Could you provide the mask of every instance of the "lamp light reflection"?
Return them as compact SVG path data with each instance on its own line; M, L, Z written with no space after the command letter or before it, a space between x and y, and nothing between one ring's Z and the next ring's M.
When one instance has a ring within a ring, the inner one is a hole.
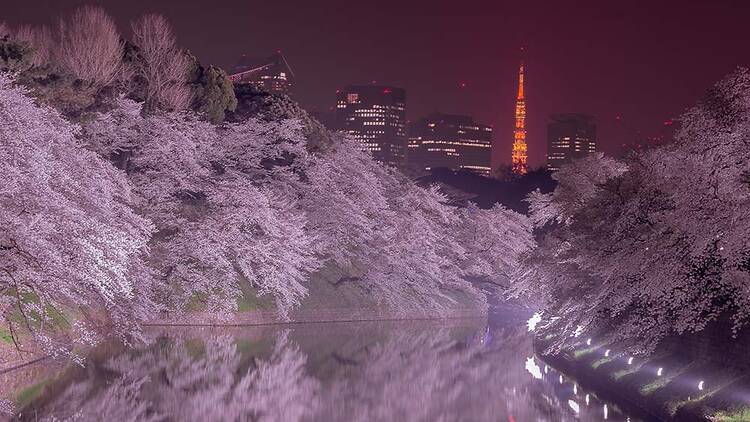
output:
M542 319L541 313L538 312L533 314L531 318L527 321L527 327L529 332L534 331L537 325Z
M539 367L536 363L533 357L528 357L526 361L525 368L535 379L542 379L543 376Z
M576 401L569 399L568 402L568 404L575 413L580 413L580 407Z

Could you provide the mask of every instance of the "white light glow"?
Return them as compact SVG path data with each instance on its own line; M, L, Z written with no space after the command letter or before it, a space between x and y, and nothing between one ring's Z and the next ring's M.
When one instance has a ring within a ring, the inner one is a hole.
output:
M662 376L663 370L662 366L661 368L660 366L657 371L657 376Z
M585 402L588 407L590 400L590 396L591 395L587 394L585 396Z
M574 384L573 391L574 395L577 395L578 393L577 384Z
M560 375L559 378L559 383L562 384L563 384L564 379L562 375Z
M580 407L577 402L576 402L572 400L568 400L568 404L572 410L576 413L580 413Z
M634 358L632 357L631 356L628 360L628 365L632 365Z
M537 325L541 320L542 319L541 315L542 314L538 312L532 315L532 316L527 322L528 331L534 331Z
M702 379L698 384L698 388L699 390L703 390L704 388L704 382Z
M593 339L589 338L586 343L589 347L590 346L592 342L592 340Z
M548 374L549 370L549 368L546 364L544 367L544 373L547 374Z
M525 369L536 379L542 379L542 375L541 371L539 367L536 363L533 357L528 357L526 360Z
M610 351L610 349L607 349L605 352L604 356L607 357L609 357Z
M608 406L605 404L603 407L603 409L604 419L608 419Z

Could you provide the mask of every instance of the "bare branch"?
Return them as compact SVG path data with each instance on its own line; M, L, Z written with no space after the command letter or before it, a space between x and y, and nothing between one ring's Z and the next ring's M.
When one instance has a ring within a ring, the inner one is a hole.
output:
M76 77L92 84L96 87L103 87L115 81L122 63L122 45L119 34L111 17L102 8L86 6L75 10L67 21L60 20L60 43L57 53L57 60L62 66Z
M134 42L140 49L141 60L137 61L135 72L147 81L146 106L148 110L160 109L169 111L186 109L189 105L191 100L191 93L187 81L190 63L186 55L177 47L175 37L169 24L163 16L152 14L144 16L132 24Z
M53 39L49 28L45 26L34 27L34 26L25 25L18 28L14 31L13 36L16 40L26 43L33 48L34 52L31 62L33 66L37 67L45 65L49 63L51 58L51 53L53 49ZM2 36L3 30L0 26L0 36Z

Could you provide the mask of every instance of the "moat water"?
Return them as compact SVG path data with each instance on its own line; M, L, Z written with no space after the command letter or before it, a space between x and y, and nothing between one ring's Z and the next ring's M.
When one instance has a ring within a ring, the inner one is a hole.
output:
M150 344L132 349L110 343L91 352L84 367L72 366L47 383L43 393L23 408L20 420L194 421L604 421L637 421L612 404L601 401L594 392L584 390L574 380L546 365L534 354L525 319L507 317L474 320L335 323L236 328L195 327L150 329Z

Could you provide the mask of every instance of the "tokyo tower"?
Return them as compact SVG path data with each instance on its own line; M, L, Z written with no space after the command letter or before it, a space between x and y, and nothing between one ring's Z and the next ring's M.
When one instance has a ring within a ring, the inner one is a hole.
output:
M514 139L512 147L512 173L518 175L522 175L526 174L528 169L527 164L527 149L525 123L526 112L524 92L524 67L523 62L520 63L519 73L518 92L515 111L515 122Z

